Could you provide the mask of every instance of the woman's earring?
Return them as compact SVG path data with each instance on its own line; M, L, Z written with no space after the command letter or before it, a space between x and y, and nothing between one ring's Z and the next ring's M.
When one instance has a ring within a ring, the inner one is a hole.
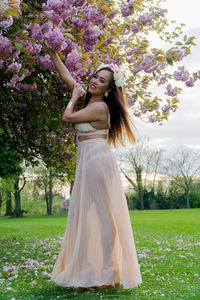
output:
M104 96L107 97L108 97L108 92L105 92Z

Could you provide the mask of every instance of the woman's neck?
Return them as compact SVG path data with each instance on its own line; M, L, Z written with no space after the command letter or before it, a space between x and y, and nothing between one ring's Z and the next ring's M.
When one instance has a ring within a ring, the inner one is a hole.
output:
M101 96L96 96L92 95L90 99L89 103L98 102L103 102L102 96L100 95Z

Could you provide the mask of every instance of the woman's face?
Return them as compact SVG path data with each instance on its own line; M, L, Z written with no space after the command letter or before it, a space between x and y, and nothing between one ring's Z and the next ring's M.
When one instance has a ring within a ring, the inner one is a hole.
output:
M112 73L107 70L101 70L93 76L90 81L89 88L89 92L94 95L104 95L105 92L110 91L109 87L109 83L112 77Z

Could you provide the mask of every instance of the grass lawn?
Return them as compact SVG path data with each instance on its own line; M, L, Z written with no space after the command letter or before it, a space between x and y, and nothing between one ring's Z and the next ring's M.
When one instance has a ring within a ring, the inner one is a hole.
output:
M138 258L140 264L143 283L139 286L131 289L118 291L114 290L100 291L86 291L78 293L69 288L60 287L50 281L50 275L57 255L59 251L62 239L66 228L67 218L67 214L49 216L35 215L31 215L18 219L14 219L6 217L0 217L0 243L1 247L0 256L0 299L6 300L31 299L128 299L134 300L139 299L145 300L150 299L200 299L200 209L182 209L178 210L130 211L130 215L133 229Z

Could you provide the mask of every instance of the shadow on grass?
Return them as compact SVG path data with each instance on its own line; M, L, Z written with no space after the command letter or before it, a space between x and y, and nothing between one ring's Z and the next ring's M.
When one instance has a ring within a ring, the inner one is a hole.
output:
M112 288L105 290L96 290L92 291L90 290L76 291L69 287L64 287L58 286L53 283L50 283L46 286L42 286L41 288L37 287L34 288L36 289L32 289L31 296L34 299L41 299L41 296L43 296L43 299L47 299L51 300L56 299L84 299L82 300L89 299L103 299L101 298L108 299L133 299L133 296L130 289L125 290L124 291L122 287L120 291L117 291L113 288Z

